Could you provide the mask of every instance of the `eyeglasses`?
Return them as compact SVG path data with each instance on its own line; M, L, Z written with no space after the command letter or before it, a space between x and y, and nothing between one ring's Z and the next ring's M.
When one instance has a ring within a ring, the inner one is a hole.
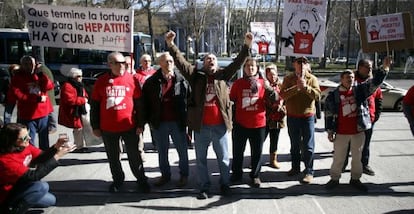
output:
M305 60L296 60L296 63L300 64L304 64L309 63Z
M77 75L79 76L75 76L75 78L79 78L83 76L81 75Z
M30 136L28 135L25 136L17 139L23 142L28 142L26 141L30 140Z
M126 64L126 61L113 61L112 64L117 64L118 65L122 64Z

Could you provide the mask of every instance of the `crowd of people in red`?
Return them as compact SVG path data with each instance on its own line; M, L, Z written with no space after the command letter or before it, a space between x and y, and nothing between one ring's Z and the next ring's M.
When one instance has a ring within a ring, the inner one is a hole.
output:
M204 57L202 67L198 68L187 61L174 43L175 33L171 31L164 36L169 52L163 53L159 58L160 69L156 70L151 67L151 56L143 55L140 60L140 67L134 71L133 60L116 51L108 55L109 72L99 76L90 95L85 90L82 80L82 70L73 68L66 72L67 80L62 86L58 118L58 123L73 130L74 144L68 144L68 140L61 138L49 149L49 116L53 109L48 92L53 89L53 81L42 71L34 58L29 56L22 57L20 67L11 80L6 100L9 105L18 105L17 123L8 122L2 128L0 136L0 199L3 212L23 213L31 207L47 207L55 204L56 199L49 191L47 183L40 180L56 167L59 159L69 152L87 152L86 126L90 126L95 136L103 141L113 181L109 188L110 192L119 192L126 177L121 165L120 155L124 147L127 155L130 168L137 181L137 189L146 193L151 190L145 174L143 137L144 125L149 124L153 143L157 148L161 176L153 185L161 187L172 180L168 154L171 136L179 157L180 179L176 182L179 188L187 185L189 173L188 147L186 129L193 129L196 160L196 175L198 179L198 199L209 198L211 185L207 162L207 148L212 144L220 171L220 193L225 196L231 195L231 185L242 181L244 152L248 140L251 149L250 176L252 188L261 187L260 173L262 164L263 147L266 137L270 134L270 166L279 169L277 146L280 130L287 125L291 146L291 169L287 176L302 175L299 182L307 184L313 181L315 102L319 100L320 91L317 79L311 72L311 67L306 57L296 57L293 62L294 72L286 76L283 82L279 80L276 66L266 66L264 75L260 72L256 60L249 56L253 36L250 32L245 35L244 42L238 57L226 68L218 68L216 55L208 54ZM374 93L387 74L391 61L385 60L382 68L373 71L371 61L363 60L358 63L358 72L344 71L341 75L341 84L327 99L325 116L328 139L334 143L334 157L330 171L331 179L325 188L331 189L338 185L341 172L350 147L353 155L350 184L362 191L368 190L359 180L362 172L373 175L373 170L368 168L368 156L364 160L363 147L368 146L373 125L379 116ZM413 132L413 87L404 100L404 110ZM241 66L244 74L229 89L228 82ZM230 167L228 146L231 136L233 159ZM35 133L39 133L39 149L34 146ZM300 162L304 161L305 169L301 171ZM85 116L90 114L90 121L85 123Z

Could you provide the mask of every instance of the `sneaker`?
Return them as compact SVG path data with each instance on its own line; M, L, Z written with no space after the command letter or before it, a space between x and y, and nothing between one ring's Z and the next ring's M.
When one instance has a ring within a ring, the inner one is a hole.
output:
M339 185L339 181L337 180L333 180L331 179L325 186L326 189L329 190L333 189Z
M368 166L363 166L363 173L368 175L373 176L375 175L375 173L370 166L366 165Z
M221 195L223 196L227 196L231 195L231 188L227 185L221 185L220 190Z
M309 174L306 174L304 178L302 179L302 183L308 184L312 182L313 180L313 175Z
M204 200L208 198L209 198L208 193L209 192L202 190L204 191L200 191L197 196L196 198L200 200Z
M181 176L181 177L177 184L177 187L183 187L187 185L188 181L188 177L186 176Z
M137 182L137 186L139 191L143 193L149 193L151 190L151 188L148 182L146 181L142 182Z
M110 186L109 188L109 192L114 193L115 193L119 192L122 185L122 183L117 183L113 182Z
M252 181L252 186L256 188L259 188L261 184L261 182L260 178L253 178Z
M368 191L368 189L364 184L363 185L359 179L351 179L350 181L350 185L351 185L357 189L361 191L366 192Z
M300 170L294 169L293 168L287 172L287 175L290 176L298 175L300 172Z
M168 183L169 182L171 178L166 176L161 176L158 180L158 181L154 183L154 185L159 187L164 185Z

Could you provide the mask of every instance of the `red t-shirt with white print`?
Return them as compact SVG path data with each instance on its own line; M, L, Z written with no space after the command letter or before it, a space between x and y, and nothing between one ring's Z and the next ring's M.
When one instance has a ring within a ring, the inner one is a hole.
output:
M230 93L230 99L235 102L236 108L236 114L235 118L236 122L246 128L258 128L266 126L265 105L265 97L264 80L261 78L257 79L257 83L258 93L252 93L249 80L242 78L237 80L236 80L232 86Z
M340 90L340 105L338 115L338 121L337 134L353 135L358 133L357 128L357 103L353 93L353 92L352 88L351 90L343 91Z
M125 72L123 76L115 76L109 73L107 73L99 77L96 82L91 96L92 100L100 102L100 128L105 131L112 132L118 132L127 131L135 127L134 112L134 99L139 98L141 91L140 87L136 85L132 75L126 72Z
M1 171L0 180L0 204L2 204L6 199L13 187L16 183L29 169L30 163L40 155L42 151L30 144L23 151L19 152L8 153L0 154L0 173Z
M215 89L214 84L214 80L212 76L208 77L208 81L206 89L206 98L204 106L203 124L206 125L216 125L223 124L224 122L223 118L218 105L218 98L217 98Z

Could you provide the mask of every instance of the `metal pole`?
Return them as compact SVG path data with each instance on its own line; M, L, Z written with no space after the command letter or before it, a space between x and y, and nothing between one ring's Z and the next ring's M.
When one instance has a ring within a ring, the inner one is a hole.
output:
M350 0L349 13L349 17L348 22L349 20L348 27L347 44L346 62L346 68L348 68L348 64L350 48L350 42L351 26L352 10L352 6L353 0Z

